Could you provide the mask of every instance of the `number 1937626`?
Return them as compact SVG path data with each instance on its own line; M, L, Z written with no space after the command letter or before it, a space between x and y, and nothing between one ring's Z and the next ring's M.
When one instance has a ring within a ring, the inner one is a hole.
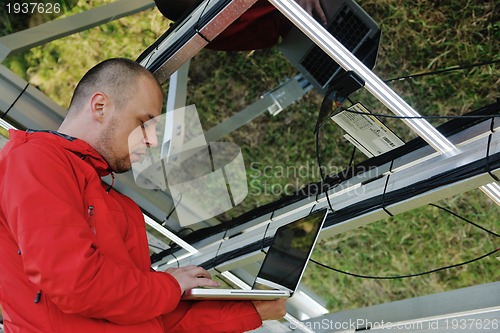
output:
M5 4L5 11L9 14L36 14L34 13L43 14L60 14L62 10L60 3L54 3L46 2L48 3L38 2L26 2L20 3L16 2L12 3L9 2Z

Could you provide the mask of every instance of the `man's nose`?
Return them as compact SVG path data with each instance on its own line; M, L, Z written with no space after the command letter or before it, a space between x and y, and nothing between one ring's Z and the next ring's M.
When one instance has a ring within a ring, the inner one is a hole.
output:
M145 132L145 142L147 146L152 147L156 147L158 144L158 139L155 127L151 129L147 129Z

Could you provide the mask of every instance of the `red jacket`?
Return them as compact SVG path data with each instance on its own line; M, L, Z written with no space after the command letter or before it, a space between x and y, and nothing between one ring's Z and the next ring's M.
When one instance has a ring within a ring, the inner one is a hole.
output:
M289 30L294 25L267 0L259 0L231 24L205 47L209 49L227 51L236 51L253 50L270 48L278 44L279 38L286 35Z
M180 302L180 289L176 280L168 273L151 271L144 220L140 209L131 199L112 190L107 192L100 178L108 173L108 165L93 148L82 140L66 138L54 133L10 131L11 139L0 153L0 299L6 332L88 333L141 332L147 333L166 332L235 332L253 329L261 325L260 317L250 302Z

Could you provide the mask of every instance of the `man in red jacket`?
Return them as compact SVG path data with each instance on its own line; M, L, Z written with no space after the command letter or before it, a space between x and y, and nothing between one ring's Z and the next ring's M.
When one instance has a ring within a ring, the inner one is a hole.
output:
M179 301L184 290L201 286L218 286L203 268L192 266L156 272L151 269L144 221L140 208L130 199L102 183L100 178L112 172L125 172L146 150L147 145L157 145L154 127L143 124L160 114L163 101L161 87L151 74L137 63L126 59L110 59L95 66L82 79L76 89L66 117L58 131L10 131L11 139L0 153L0 297L6 332L84 333L191 332L241 332L259 327L263 320L281 318L285 312L285 301L253 302ZM129 135L137 126L142 126L145 136L129 142Z

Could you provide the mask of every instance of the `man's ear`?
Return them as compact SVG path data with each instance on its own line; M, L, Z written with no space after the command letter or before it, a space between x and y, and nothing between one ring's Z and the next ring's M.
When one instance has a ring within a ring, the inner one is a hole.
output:
M101 123L104 121L105 111L106 107L109 102L109 98L105 93L99 92L97 92L92 95L90 102L92 117L96 120Z

